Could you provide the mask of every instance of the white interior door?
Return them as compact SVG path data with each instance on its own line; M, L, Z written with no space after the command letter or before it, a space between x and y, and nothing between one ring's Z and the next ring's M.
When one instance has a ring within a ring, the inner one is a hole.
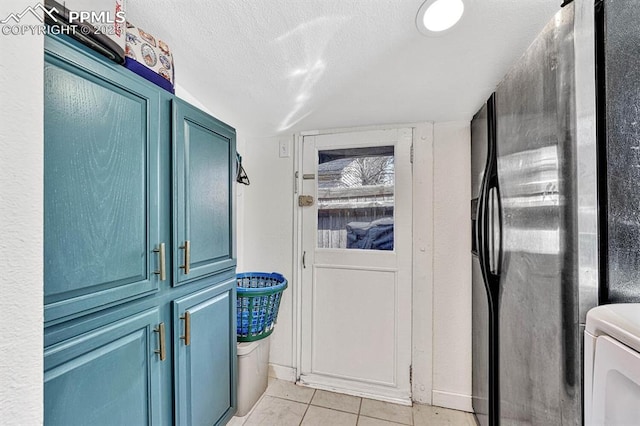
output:
M400 402L410 402L411 324L411 232L412 184L410 155L413 129L395 129L309 136L303 138L303 181L301 194L314 197L311 205L302 207L302 316L300 381L308 385Z

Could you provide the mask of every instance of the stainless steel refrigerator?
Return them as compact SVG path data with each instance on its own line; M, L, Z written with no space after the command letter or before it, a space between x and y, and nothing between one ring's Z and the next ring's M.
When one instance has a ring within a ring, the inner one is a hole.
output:
M473 302L473 406L481 425L582 425L582 342L586 311L598 303L599 264L596 120L595 14L593 1L575 1L560 9L498 86L495 92L473 119L471 127L472 154Z
M600 302L607 303L640 302L640 80L640 3L636 0L600 0L596 2L597 88L597 118L600 213Z

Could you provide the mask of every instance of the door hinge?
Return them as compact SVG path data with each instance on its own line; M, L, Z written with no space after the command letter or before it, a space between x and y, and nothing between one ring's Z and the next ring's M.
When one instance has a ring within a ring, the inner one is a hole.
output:
M412 385L413 377L412 378L413 373L412 366L411 364L409 367L409 380L410 386Z
M410 163L413 164L414 162L414 145L412 144L410 148Z

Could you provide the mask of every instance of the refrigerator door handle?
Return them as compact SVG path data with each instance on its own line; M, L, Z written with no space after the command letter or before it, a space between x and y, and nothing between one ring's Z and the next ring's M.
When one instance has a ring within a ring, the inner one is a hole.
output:
M488 268L491 274L498 276L500 272L500 266L502 258L502 227L501 204L499 187L496 185L489 188L489 208L490 208L488 216L489 226L489 259Z
M487 264L487 260L489 256L489 251L487 245L486 236L489 231L485 225L486 221L485 219L487 206L486 199L486 193L485 189L486 185L486 179L483 179L480 190L477 209L476 233L478 254L479 264L485 278L485 284L488 284L486 278Z
M495 222L494 218L495 208L495 191L493 188L489 188L488 193L487 211L488 229L488 237L487 241L488 247L488 260L487 264L488 268L491 273L495 273L495 265L496 261L495 256L495 227L494 229Z
M490 97L487 104L488 110L488 147L487 162L481 187L478 208L478 224L477 228L478 242L478 255L485 282L490 293L497 294L500 278L500 267L502 259L502 237L501 196L499 186L497 168L495 102L495 94Z
M502 258L502 229L500 192L497 183L497 177L495 174L488 179L483 184L482 196L480 197L478 209L478 227L477 231L478 239L478 250L480 265L485 275L486 281L489 287L493 289L497 287L499 282L500 266ZM487 174L492 170L487 170Z

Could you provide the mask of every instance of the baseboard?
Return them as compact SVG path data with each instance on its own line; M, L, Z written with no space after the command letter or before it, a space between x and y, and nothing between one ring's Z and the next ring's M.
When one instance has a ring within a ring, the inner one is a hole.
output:
M269 364L268 372L268 376L274 378L295 383L297 380L296 370L291 367L274 364Z
M300 385L317 389L359 397L387 402L402 405L411 406L412 402L408 395L405 397L402 396L403 392L397 392L397 395L382 393L380 387L373 385L359 382L319 375L310 374L308 375L302 375L297 383Z
M432 405L447 408L463 411L469 412L473 412L472 403L472 399L470 395L466 395L435 390L432 390Z
M432 390L428 389L423 385L417 386L414 382L412 389L412 400L414 403L430 405L432 404Z

